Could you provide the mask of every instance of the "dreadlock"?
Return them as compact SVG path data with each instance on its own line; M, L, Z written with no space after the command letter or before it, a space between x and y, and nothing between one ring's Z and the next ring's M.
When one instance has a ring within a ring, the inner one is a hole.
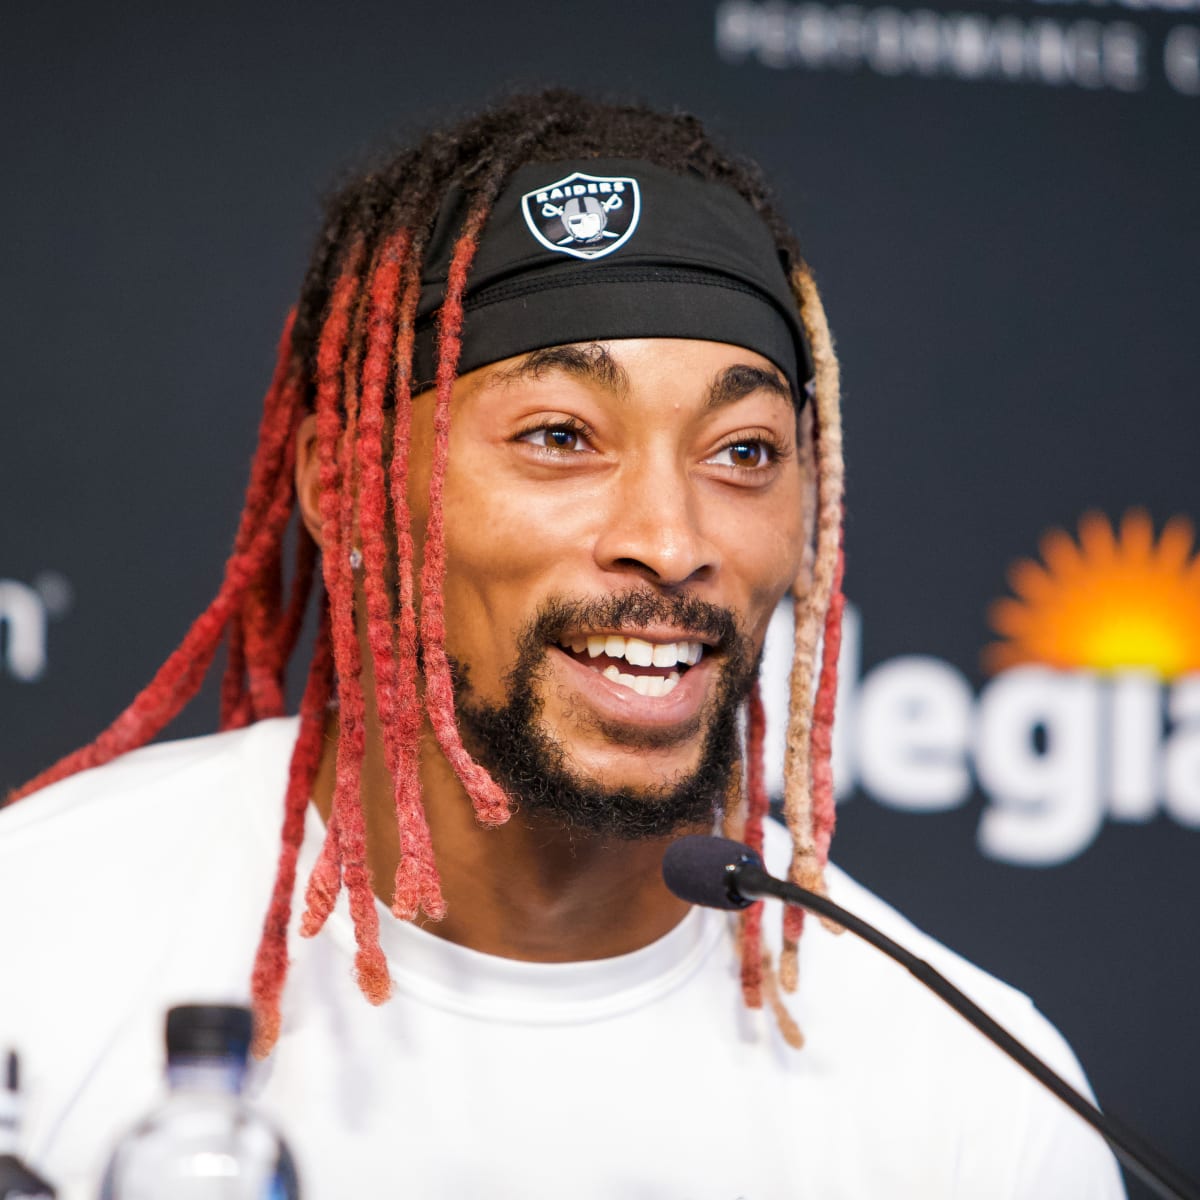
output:
M821 890L834 819L830 748L841 612L842 465L837 362L816 286L755 165L725 155L691 115L596 103L564 90L513 98L455 127L430 133L418 145L357 176L332 197L297 306L286 321L266 399L243 513L219 591L148 685L105 731L15 792L13 800L150 742L197 693L224 639L228 649L220 696L221 730L284 714L285 677L313 590L318 593L318 625L288 777L280 859L251 981L256 1014L256 1054L266 1055L277 1039L298 853L330 708L338 711L334 799L320 854L306 886L301 934L318 933L345 887L355 932L357 983L372 1004L387 999L391 983L380 943L360 784L365 744L363 662L355 622L360 593L387 766L392 779L400 858L392 889L392 911L400 919L441 918L446 910L420 793L418 762L422 710L483 825L501 824L509 815L509 798L465 749L457 727L444 617L445 536L442 497L468 275L494 200L510 174L524 163L605 156L634 158L732 187L754 208L774 237L812 348L816 371L814 403L801 413L812 483L804 515L811 542L795 585L795 651L790 686L784 809L794 848L789 876L805 887ZM424 256L440 202L451 184L465 189L469 207L454 248L438 322L432 461L418 612L408 486L413 403L415 326ZM770 1002L787 1041L799 1046L800 1034L778 993L795 989L803 910L785 909L783 950L778 969L763 946L761 903L741 915L742 987L748 1007ZM764 709L756 686L748 705L746 764L726 805L726 819L760 849L767 803L762 761ZM284 548L296 506L294 479L297 428L310 412L316 415L322 551L297 521L295 561L285 588Z

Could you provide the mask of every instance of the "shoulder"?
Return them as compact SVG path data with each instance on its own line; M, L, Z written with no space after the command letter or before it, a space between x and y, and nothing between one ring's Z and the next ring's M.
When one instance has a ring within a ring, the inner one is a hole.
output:
M1022 1021L1034 1008L1029 998L930 936L875 893L831 862L825 871L830 898L934 967L980 1004L992 1003ZM930 1011L957 1023L962 1020L884 953L848 933L834 935L811 915L807 918L802 953L821 960L821 973L849 987L850 981L888 983L889 1002L916 1002L923 1009L927 997ZM775 822L767 823L765 857L768 868L776 875L786 876L791 843L784 829Z
M224 779L244 789L258 782L283 782L297 726L295 717L263 721L242 729L190 739L153 744L123 755L104 765L67 778L0 810L0 854L12 854L18 844L27 847L50 835L58 841L92 828L110 828L124 819L143 817L162 824L177 818L185 809L202 818L204 813L219 814L231 797L230 789L213 787Z
M838 1020L869 1020L910 1044L923 1037L954 1041L963 1034L969 1042L979 1037L959 1015L890 957L849 932L833 933L810 913L801 944L802 998L819 1012L835 1013ZM1030 1037L1038 1054L1045 1052L1056 1059L1055 1068L1069 1072L1075 1085L1087 1086L1062 1036L1035 1008L1030 998L931 937L871 890L831 863L825 871L830 898L930 965L1003 1024L1010 1023L1017 1037ZM791 847L786 832L772 821L766 832L765 856L769 870L785 876ZM767 929L777 923L768 912Z
M227 733L147 747L35 793L0 813L0 961L5 964L5 1002L0 1007L0 1043L20 1048L29 1065L31 1137L47 1137L77 1099L68 1084L108 1061L156 1063L164 1007L185 1000L242 1000L278 857L284 788L297 722L281 718ZM137 1045L112 1055L111 1049L133 1038Z
M0 906L7 912L22 911L21 923L6 923L0 941L7 949L51 934L58 941L99 923L147 926L190 886L202 886L205 878L277 842L287 768L296 728L295 720L274 720L222 734L149 746L62 781L0 811Z
M958 1147L945 1161L951 1195L1113 1197L1123 1194L1114 1160L1096 1133L902 966L851 933L835 935L809 915L801 943L799 992L791 1004L808 1039L804 1054L816 1071L849 1072L857 1105L873 1110L874 1123L906 1138L935 1138L941 1147ZM932 966L1077 1090L1092 1098L1087 1079L1067 1041L1026 995L983 970L928 935L868 889L831 864L827 876L830 898ZM786 834L777 827L767 835L767 862L775 874L785 873L790 846Z

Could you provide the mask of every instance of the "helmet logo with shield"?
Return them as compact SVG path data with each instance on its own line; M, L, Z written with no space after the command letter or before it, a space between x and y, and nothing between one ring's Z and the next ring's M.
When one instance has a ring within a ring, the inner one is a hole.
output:
M522 197L522 211L527 225L537 240L549 250L587 260L606 256L624 245L634 233L640 216L641 198L637 180L631 177L600 177L577 172L528 192Z

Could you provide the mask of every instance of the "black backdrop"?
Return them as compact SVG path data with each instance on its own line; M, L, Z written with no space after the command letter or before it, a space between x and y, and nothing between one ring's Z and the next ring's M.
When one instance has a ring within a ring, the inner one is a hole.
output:
M1200 3L969 3L921 8L704 2L432 5L392 3L206 6L203 17L163 5L9 7L0 20L4 259L0 576L0 788L14 784L99 729L146 680L212 591L232 533L275 339L314 234L319 189L368 147L514 87L553 82L690 108L766 166L821 280L843 361L849 473L848 590L858 615L860 663L851 673L844 781L867 779L842 803L835 857L949 945L1032 994L1078 1048L1101 1099L1200 1176L1194 1074L1200 1067L1195 915L1200 816L1200 702L1173 667L1165 680L1075 673L989 679L979 654L994 637L986 616L1016 558L1036 558L1046 529L1075 533L1082 513L1144 507L1156 523L1200 512L1194 473L1200 296ZM1144 698L1154 728L1123 757L1124 805L1088 775L1123 736L1110 698L1126 684ZM1180 563L1154 585L1181 598L1176 623L1194 642L1185 669L1199 672L1200 591ZM979 832L1001 810L1028 823L1021 846ZM912 794L926 778L943 781L940 811L923 811ZM203 702L177 724L183 734L210 729L214 706ZM1013 747L1016 779L979 764ZM902 734L862 750L856 742L890 724ZM1089 590L1102 600L1117 593L1098 575Z

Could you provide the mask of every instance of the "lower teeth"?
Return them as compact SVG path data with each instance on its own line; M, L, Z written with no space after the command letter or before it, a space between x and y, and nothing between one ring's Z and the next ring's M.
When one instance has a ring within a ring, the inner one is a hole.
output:
M633 675L620 672L615 665L609 665L602 673L606 678L633 690L642 696L657 697L664 696L674 689L680 681L680 674L674 670L668 676L646 675Z

